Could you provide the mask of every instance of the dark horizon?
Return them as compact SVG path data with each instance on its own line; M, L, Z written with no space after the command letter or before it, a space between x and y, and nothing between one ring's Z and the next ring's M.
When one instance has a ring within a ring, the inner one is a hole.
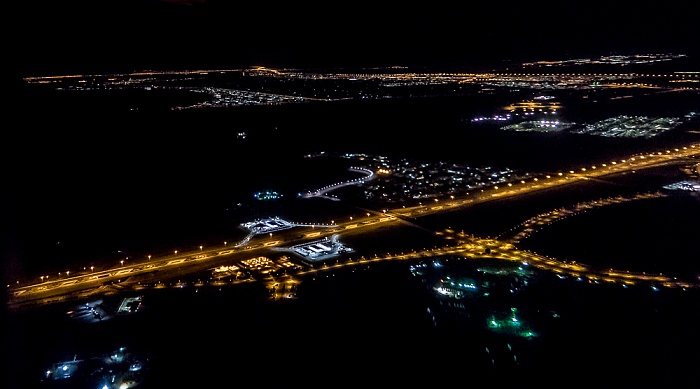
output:
M348 8L328 9L302 5L273 5L233 4L219 0L177 1L135 0L120 2L87 2L80 0L57 2L35 0L21 3L19 15L20 31L13 43L17 52L11 57L21 76L163 70L242 68L258 65L279 68L328 68L402 66L421 67L483 68L506 63L541 60L559 60L588 56L672 53L695 56L700 53L696 39L693 6L670 0L659 8L647 4L617 5L601 2L568 2L566 6L550 1L523 4L511 2L483 3L467 6L433 6L429 9L393 8L386 5L354 4Z

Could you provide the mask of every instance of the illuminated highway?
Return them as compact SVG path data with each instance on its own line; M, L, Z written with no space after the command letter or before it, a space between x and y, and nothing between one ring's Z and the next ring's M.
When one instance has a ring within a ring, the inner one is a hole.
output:
M588 210L598 207L632 201L653 198L666 197L667 195L662 192L656 192L654 193L639 193L631 197L624 197L620 196L609 198L599 199L577 204L569 208L560 208L537 215L521 223L511 230L496 237L502 240L504 236L509 237L504 241L514 244L519 243L522 239L526 238L544 226L550 225L559 220L577 215Z
M437 212L444 212L454 208L481 203L495 199L517 196L545 189L549 189L583 180L597 180L605 176L625 173L668 164L674 164L687 159L698 156L700 152L700 144L693 144L684 147L644 154L635 155L628 158L584 167L566 172L559 172L541 177L535 177L527 181L505 183L488 188L483 189L479 192L469 195L442 201L434 199L432 204L421 204L417 206L387 210L387 213L402 217L410 217L423 216Z
M518 250L512 244L493 239L474 238L462 233L455 237L460 240L458 245L403 253L394 253L355 260L303 271L297 274L301 275L350 266L382 261L421 259L444 256L456 256L464 258L488 258L519 262L531 266L559 274L588 280L590 282L605 282L618 283L622 285L632 285L644 282L654 286L690 288L700 287L700 282L692 282L679 280L675 277L658 274L648 274L644 272L632 272L623 270L607 269L597 269L584 264L562 261L526 250Z
M277 246L288 246L325 236L347 232L372 235L372 231L389 223L415 224L403 218L448 211L498 198L512 197L540 190L658 166L683 162L700 154L700 145L694 145L636 156L595 166L589 166L559 174L489 189L474 195L415 207L366 212L366 216L321 229L312 228L300 235L298 230L283 230L270 234L242 245L227 245L184 253L175 251L173 255L137 263L125 264L101 271L86 270L56 279L41 279L27 285L9 285L9 306L61 301L69 297L84 296L132 286L128 278L147 274L156 279L170 279L208 270L236 259L246 259L253 255L260 255ZM584 279L590 282L608 282L626 285L647 283L654 287L659 286L689 288L700 287L698 280L691 281L661 274L651 274L623 270L594 268L584 264L562 261L514 247L532 225L541 225L590 207L653 197L661 194L641 194L633 198L615 198L580 204L571 209L555 210L535 217L523 223L522 230L506 240L488 239L448 230L435 233L445 237L447 242L456 242L437 248L416 250L407 246L406 252L392 253L339 261L332 265L326 264L305 268L293 274L298 276L334 269L379 261L409 260L442 256L456 256L464 258L491 258L518 262L559 274ZM241 282L249 282L255 279L247 279Z

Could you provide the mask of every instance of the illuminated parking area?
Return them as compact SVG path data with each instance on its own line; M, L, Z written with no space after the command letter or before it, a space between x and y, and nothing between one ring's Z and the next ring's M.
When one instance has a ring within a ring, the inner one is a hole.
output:
M132 297L124 298L121 303L117 311L117 314L125 314L136 313L141 309L142 305L142 296L138 296L136 297Z
M305 243L287 248L278 248L281 250L290 250L299 255L304 259L313 262L319 262L339 255L343 253L352 252L352 249L337 241L337 234L332 237Z
M291 228L296 225L283 219L276 217L272 217L274 218L261 219L241 224L241 226L251 231L252 233L259 234L267 233Z

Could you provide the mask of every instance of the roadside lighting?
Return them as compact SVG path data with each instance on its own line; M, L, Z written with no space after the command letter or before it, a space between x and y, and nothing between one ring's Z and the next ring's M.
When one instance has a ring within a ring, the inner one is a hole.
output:
M226 246L227 245L227 241L224 241L224 245Z
M44 276L42 276L44 275L40 276L40 278L42 281L43 283Z
M68 277L70 273L70 271L66 271L66 276Z
M178 251L176 250L175 249L174 254L177 254Z
M150 262L151 256L151 255L148 255L148 259Z
M120 262L123 267L124 261L125 260L121 260Z
M200 250L201 252L203 247L202 245L201 245L199 246Z
M91 266L90 268L92 273L94 270L94 266Z

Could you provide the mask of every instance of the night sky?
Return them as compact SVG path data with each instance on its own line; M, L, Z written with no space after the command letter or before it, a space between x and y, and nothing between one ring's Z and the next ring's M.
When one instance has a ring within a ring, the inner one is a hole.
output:
M698 3L672 0L660 2L564 1L416 2L328 2L324 3L205 0L192 1L116 0L30 0L19 2L9 44L16 53L8 58L22 75L38 75L141 70L148 69L238 68L252 66L288 67L433 66L468 66L511 61L570 58L591 55L663 52L697 53Z

